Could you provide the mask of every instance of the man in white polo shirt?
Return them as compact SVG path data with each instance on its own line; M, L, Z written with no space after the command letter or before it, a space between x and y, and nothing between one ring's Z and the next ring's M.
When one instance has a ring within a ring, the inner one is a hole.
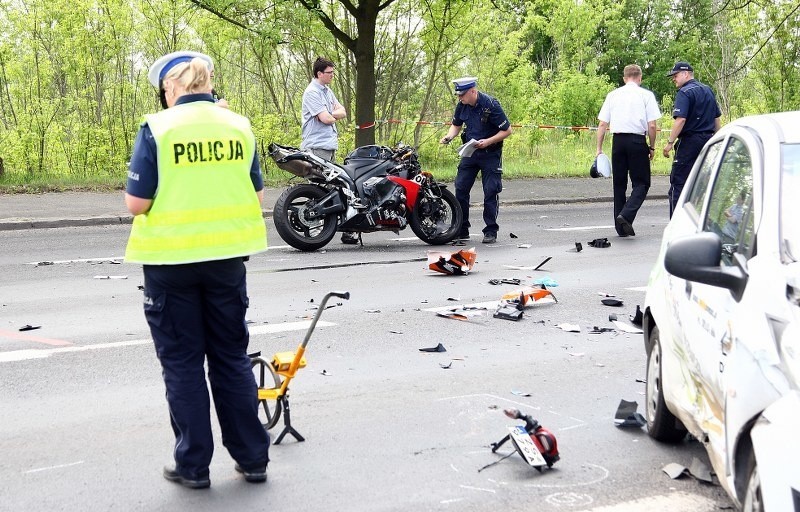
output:
M610 130L613 134L613 140L611 157L613 182L615 227L619 236L636 236L632 225L638 211L645 199L651 183L651 171L650 162L654 155L657 129L656 121L662 116L653 92L641 87L642 71L638 65L632 64L624 67L623 78L625 85L609 92L598 115L597 155L603 154L602 147L606 132ZM626 195L629 175L632 188L630 198Z

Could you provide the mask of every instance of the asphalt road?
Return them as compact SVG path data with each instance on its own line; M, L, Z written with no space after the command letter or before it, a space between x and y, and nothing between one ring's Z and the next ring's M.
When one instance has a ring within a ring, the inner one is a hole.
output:
M593 326L611 327L610 312L625 321L644 297L643 290L667 220L665 201L648 201L636 224L636 238L616 238L605 204L507 206L502 212L500 242L492 247L475 244L479 259L469 276L453 277L431 273L426 267L426 251L434 249L413 238L412 233L366 235L364 247L332 243L325 250L307 254L285 247L269 223L271 249L248 263L251 348L267 354L296 348L320 298L330 290L350 291L350 301L332 300L309 344L308 363L291 385L292 421L307 441L288 440L270 450L269 483L259 486L244 483L218 438L209 491L188 491L161 478L160 467L169 462L172 442L160 372L141 310L141 268L119 263L129 227L118 225L0 231L0 409L4 414L0 426L0 510L323 510L372 511L429 510L633 510L708 511L731 506L722 489L687 477L672 481L660 468L673 461L688 466L694 458L708 462L698 442L669 446L651 441L644 430L615 428L613 417L620 399L638 401L643 412L645 360L641 335L612 332L589 334ZM492 455L488 444L501 439L515 422L501 414L504 407L517 407L532 415L557 436L562 459L540 475L516 455L478 472L510 452L509 446ZM559 283L552 290L559 302L530 305L519 323L491 318L491 310L466 322L438 316L434 310L495 301L514 286L488 284L494 278L520 278L524 284L545 276ZM625 303L620 309L601 305L598 292L614 294ZM608 236L612 247L595 250L586 242ZM581 333L564 332L557 324L578 323ZM419 352L440 342L448 349L442 353ZM511 268L536 266L547 257L553 258L538 271ZM42 328L19 332L26 323Z

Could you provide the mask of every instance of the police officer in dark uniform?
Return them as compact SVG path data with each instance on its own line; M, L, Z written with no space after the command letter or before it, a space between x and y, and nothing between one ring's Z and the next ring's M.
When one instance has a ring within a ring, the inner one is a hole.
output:
M448 134L439 141L443 144L449 144L465 125L467 126L461 136L465 143L472 141L473 152L470 156L462 155L455 180L456 197L460 204L463 212L463 220L459 236L460 240L469 238L469 206L470 192L478 173L481 172L484 195L483 217L485 225L483 243L496 243L498 231L497 219L499 211L499 194L502 190L502 150L503 140L511 134L510 123L497 99L478 91L476 77L465 77L453 81L459 99Z
M209 467L214 447L204 363L208 362L208 377L224 445L236 463L235 468L250 483L266 482L269 438L258 417L257 388L247 352L249 336L245 320L247 301L245 261L249 255L266 250L266 231L262 216L263 182L256 154L255 138L248 119L214 103L210 76L211 58L195 52L175 52L159 59L150 69L148 80L159 89L167 110L148 115L136 138L129 168L125 200L129 211L135 215L125 255L126 262L143 263L144 285L144 309L162 369L172 429L175 435L174 464L164 467L163 475L166 479L194 489L210 487Z
M663 155L668 158L671 150L676 148L670 176L669 203L669 213L671 217L689 174L703 146L720 127L721 110L710 87L694 79L692 66L686 62L677 62L668 74L678 88L673 111L674 122L666 145L663 150Z

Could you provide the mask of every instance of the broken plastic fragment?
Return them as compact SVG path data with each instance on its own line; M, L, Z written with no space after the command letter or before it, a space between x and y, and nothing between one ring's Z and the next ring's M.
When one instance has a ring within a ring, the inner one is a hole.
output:
M629 402L623 399L621 400L615 415L615 425L619 427L635 427L639 428L643 426L647 423L643 416L637 412L638 404L637 402Z
M515 238L518 238L518 236L512 232L511 231L509 235L511 239Z
M546 297L550 297L555 303L557 300L550 290L543 287L524 287L526 288L519 289L506 293L501 297L501 301L518 301L523 306L527 305L528 302L535 302Z
M528 243L522 243L517 245L518 248L528 248L532 247L532 244Z
M627 333L634 334L642 334L643 330L642 329L614 319L613 323L621 330Z
M42 327L40 326L33 326L28 324L18 329L20 331L28 331L32 330L39 329Z
M474 247L469 249L463 249L450 254L432 251L428 252L429 269L438 272L451 275L466 275L473 268L477 255Z
M575 248L576 252L581 252L583 248L581 243L579 242L575 242Z
M441 344L443 343L439 343L436 347L432 347L422 348L419 349L420 352L446 352L446 348Z
M547 276L546 277L540 278L533 281L533 285L539 285L545 287L559 287L558 282Z
M623 302L621 300L609 298L606 298L601 300L602 304L613 307L619 307L623 306Z
M566 323L562 323L555 326L567 332L575 332L579 333L580 329L579 325L575 324Z
M605 238L598 238L588 242L588 245L592 247L599 248L606 248L611 247L611 243L607 240L609 239L604 237Z
M551 257L547 257L538 265L532 270L538 270L542 267L553 258Z
M517 390L511 390L511 393L518 396L529 397L533 396L528 392L521 391Z
M521 281L517 278L513 278L507 279L508 278L504 279L493 279L489 280L489 283L493 285L506 284L520 285Z
M588 334L598 334L608 332L614 332L614 328L607 328L605 327L601 328L597 326L594 326L592 330L588 331Z
M497 309L493 316L495 318L517 321L521 319L523 315L522 306L519 302L501 302L500 306Z
M709 483L713 483L712 477L710 472L706 465L696 458L694 458L690 467L688 468L677 463L669 463L661 469L672 479L677 479L686 474L690 475L699 480Z
M637 304L635 313L630 319L633 324L637 326L642 326L643 319L643 315L639 305L638 306Z
M451 361L447 363L439 363L440 367L443 369L449 369L452 365L452 361Z

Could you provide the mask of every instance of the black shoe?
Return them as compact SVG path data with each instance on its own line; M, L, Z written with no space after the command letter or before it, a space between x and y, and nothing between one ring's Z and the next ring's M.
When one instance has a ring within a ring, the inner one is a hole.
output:
M491 244L496 243L497 239L497 235L492 233L486 233L483 238L482 243L487 244Z
M164 478L170 481L178 483L185 487L193 489L202 489L210 487L210 480L207 476L203 478L195 479L190 479L185 477L178 473L174 466L165 466L163 469L163 474Z
M620 229L622 232L621 236L635 236L635 232L630 222L629 222L621 215L616 216L616 224L618 227L618 233Z
M468 231L464 231L466 232L461 232L457 238L459 240L461 240L466 241L470 239L470 236Z
M342 233L341 241L343 244L354 245L359 243L359 237L358 233L346 232Z
M246 481L252 483L261 483L266 482L267 478L266 470L259 470L249 471L244 469L237 463L235 466L235 470L243 475Z

